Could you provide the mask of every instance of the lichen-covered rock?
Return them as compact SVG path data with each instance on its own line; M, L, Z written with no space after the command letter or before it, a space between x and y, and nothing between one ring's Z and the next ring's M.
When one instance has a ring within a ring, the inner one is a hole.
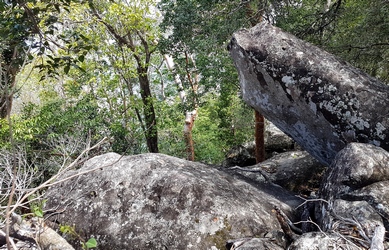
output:
M296 149L296 145L293 139L284 133L273 124L272 123L267 121L265 127L265 143L266 159L270 158L276 154L285 152L290 151Z
M269 120L285 133L292 137L295 141L312 155L324 164L330 165L336 154L350 142L358 142L374 144L389 151L389 86L384 84L322 50L274 27L265 21L248 30L244 29L235 33L229 45L230 52L238 71L243 98L249 105L262 113Z
M328 170L322 183L321 192L322 197L328 199L333 197L338 198L351 192L362 188L377 182L389 180L389 152L386 151L379 147L367 144L355 143L351 143L341 151L336 157L332 165Z
M288 250L324 250L333 249L361 250L361 248L339 235L329 233L319 232L313 232L307 233L299 237L289 246Z
M227 250L281 250L285 249L286 245L286 241L283 235L284 234L280 234L278 238L271 237L255 238L247 238L243 239L229 240L226 245Z
M68 176L95 168L97 170L62 183L48 190L46 208L62 212L57 215L51 215L48 219L67 225L73 225L83 238L95 237L99 244L99 249L215 249L224 249L227 239L262 236L267 232L275 230L282 231L272 211L274 204L293 217L293 209L302 201L295 197L264 182L254 186L213 167L160 154L148 154L133 156L122 156L111 153L92 158L79 170L70 172Z
M371 241L376 234L377 228L389 228L388 222L389 200L389 153L381 148L368 144L354 143L350 143L342 150L337 155L331 166L325 174L319 192L319 197L323 200L316 205L316 217L323 231L339 230L353 232L364 237L367 242ZM381 239L375 241L383 246L383 234Z

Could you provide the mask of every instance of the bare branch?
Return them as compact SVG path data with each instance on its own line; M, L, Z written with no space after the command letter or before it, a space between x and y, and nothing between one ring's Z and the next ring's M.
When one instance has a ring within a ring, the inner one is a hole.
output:
M11 210L10 212L14 212L19 205L20 205L26 200L38 191L47 187L51 186L60 182L55 182L63 173L70 169L71 169L77 165L82 157L88 152L98 147L102 144L107 140L107 138L103 138L103 139L93 146L84 150L72 163L65 167L61 167L61 170L56 174L46 181L37 187L32 189L32 190L22 196L14 206ZM85 173L92 172L90 171L85 171ZM80 175L79 173L77 176Z

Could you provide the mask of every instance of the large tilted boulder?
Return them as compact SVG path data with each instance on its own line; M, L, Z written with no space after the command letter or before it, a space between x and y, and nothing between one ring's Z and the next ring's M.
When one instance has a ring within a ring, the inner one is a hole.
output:
M389 86L384 84L322 50L291 35L267 23L263 22L248 30L244 29L235 33L228 47L239 74L241 88L244 100L255 109L259 111L269 120L284 132L292 137L295 141L312 155L324 164L330 165L336 154L350 142L360 142L373 144L389 150Z
M226 240L250 237L262 237L267 233L273 231L283 232L272 210L276 205L292 218L295 212L294 208L301 203L301 199L270 183L258 183L254 186L222 171L199 163L191 162L160 154L148 154L133 156L122 156L112 153L90 159L80 170L69 172L67 176L96 168L96 170L69 180L49 189L46 195L47 201L45 209L51 210L48 219L61 224L73 226L83 239L95 237L99 245L99 249L205 249L225 249Z

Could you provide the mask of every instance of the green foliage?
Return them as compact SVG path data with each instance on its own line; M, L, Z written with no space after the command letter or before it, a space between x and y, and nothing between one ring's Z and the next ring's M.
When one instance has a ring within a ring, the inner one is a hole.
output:
M389 6L387 2L379 0L333 1L331 5L326 7L322 1L305 0L298 3L288 5L283 10L283 15L276 16L276 24L280 27L294 34L303 39L318 45L339 56L355 66L359 67L371 75L388 82L389 78L388 71L388 50L389 46L388 41L389 33L388 22Z
M195 152L196 160L208 163L217 164L223 161L228 150L234 145L239 145L245 142L252 140L253 128L252 122L253 118L253 113L252 109L246 106L237 95L230 95L231 99L228 106L225 106L221 99L214 95L211 94L206 96L207 104L198 110L199 115L193 130L193 137L195 144Z
M76 230L75 226L64 225L60 225L59 229L62 234L66 234L75 239L77 239L80 241L82 249L89 249L96 248L98 245L96 239L92 237L93 238L87 239L89 240L85 242L85 241Z
M70 161L84 150L88 141L93 144L102 139L107 133L103 117L99 114L97 105L87 95L76 103L68 103L63 100L53 100L42 106L31 104L26 106L20 115L16 115L12 116L12 127L13 137L15 145L22 145L27 151L28 160L32 162L39 173L44 173L39 180L36 180L35 185L56 173L63 163L63 159L67 159ZM0 120L0 147L3 149L10 149L9 134L9 123L5 120Z
M186 146L184 141L183 132L184 121L185 117L183 112L183 108L181 104L179 99L178 99L171 102L172 103L162 102L158 103L157 109L158 117L159 141L160 152L166 154L171 155L182 158L186 158Z
M195 126L193 130L193 138L195 145L195 160L207 163L219 163L223 160L227 146L221 138L224 131L219 130L220 119L217 118L217 114L215 110L207 106L207 108L199 108L199 116L196 121Z
M34 216L41 218L43 218L44 212L43 213L43 208L47 200L46 199L40 200L42 199L35 199L35 197L29 197L30 203L30 209Z
M86 241L84 245L83 243L83 249L89 249L96 248L98 246L97 243L96 239L94 238L90 238L87 242Z
M388 68L389 66L389 55L388 53L389 45L388 41L389 37L389 29L388 25L389 19L389 5L387 2L378 0L369 1L365 0L360 0L356 1L347 1L343 6L344 10L337 26L337 31L333 36L330 42L327 46L330 51L340 56L354 65L363 69L368 73L381 79L386 82L389 82Z
M164 15L161 27L169 35L160 41L160 48L163 52L172 55L177 66L174 73L182 76L186 76L188 72L197 72L201 75L197 92L193 94L191 83L187 78L181 77L182 82L187 94L187 109L193 109L191 98L195 95L199 105L198 116L193 129L193 137L195 145L195 159L211 163L219 163L224 158L226 151L234 145L241 143L245 140L251 140L252 134L250 122L253 122L252 111L243 105L238 96L239 87L237 73L226 48L232 33L240 28L250 26L250 21L246 16L246 10L243 3L239 1L205 1L201 0L189 1L176 1L162 0L159 6ZM196 66L190 64L185 56L186 53L194 53ZM243 120L247 124L242 124L235 118L238 114L250 117ZM258 8L263 8L262 3L251 3L251 5Z
M75 232L75 228L74 226L64 225L60 225L59 230L62 234L68 234L72 235L76 234Z

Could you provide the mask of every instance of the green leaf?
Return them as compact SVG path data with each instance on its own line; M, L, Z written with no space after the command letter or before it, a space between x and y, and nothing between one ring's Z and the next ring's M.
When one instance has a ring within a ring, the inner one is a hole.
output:
M54 4L54 6L58 13L60 13L60 8L59 4Z
M41 209L37 209L34 211L34 215L40 218L44 217L43 216L43 211Z
M78 58L78 59L80 62L84 62L85 56L84 55L80 55Z
M64 68L64 73L67 74L69 73L70 68L70 64L67 64Z
M94 248L97 247L97 242L95 238L90 238L85 244L88 249L90 248Z

